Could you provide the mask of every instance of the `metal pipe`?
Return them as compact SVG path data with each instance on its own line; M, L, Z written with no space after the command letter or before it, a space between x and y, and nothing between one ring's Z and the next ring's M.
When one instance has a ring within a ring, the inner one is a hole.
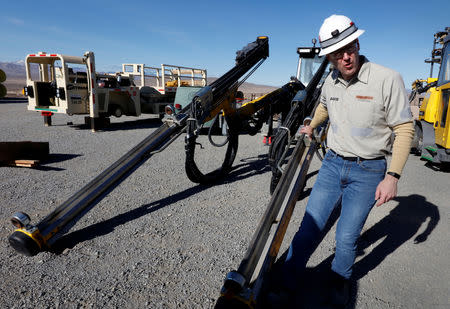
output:
M305 146L304 135L298 140L292 156L284 173L275 191L250 245L237 271L233 271L227 274L224 285L221 292L221 296L216 304L216 308L234 307L228 301L234 298L239 303L244 302L249 308L253 308L257 303L261 291L264 287L264 280L267 274L270 270L276 258L293 211L299 196L305 183L308 170L314 154L317 148L318 143L314 141ZM271 233L272 227L276 224L275 232ZM256 279L251 283L252 278Z
M266 242L268 244L270 241L270 245L267 250L265 257L261 257L260 260L264 260L260 268L255 270L254 274L258 275L253 285L252 292L254 299L259 299L260 293L263 288L264 281L267 275L276 259L293 212L296 204L305 184L307 174L315 152L317 151L318 143L314 141L306 148L308 148L307 152L303 154L298 171L295 175L293 184L290 188L289 192L281 208L281 219L280 219L275 232L272 237L268 238Z
M18 229L9 237L9 241L13 248L26 255L34 255L49 246L56 239L55 235L70 222L71 222L85 210L99 202L107 190L128 176L130 171L136 168L152 155L154 151L163 146L174 141L173 137L185 128L186 124L187 115L178 113L176 122L166 122L154 132L146 138L72 196L41 221L35 226L29 224L28 227Z
M305 145L302 139L299 139L294 150L292 157L280 180L280 181L273 194L269 204L266 210L249 247L237 271L246 278L246 283L248 284L256 267L258 261L265 246L271 227L277 216L282 205L294 176L297 167L300 162L305 150Z

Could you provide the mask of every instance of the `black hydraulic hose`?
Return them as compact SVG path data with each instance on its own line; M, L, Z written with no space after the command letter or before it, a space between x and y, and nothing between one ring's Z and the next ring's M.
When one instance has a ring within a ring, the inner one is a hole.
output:
M215 124L219 118L220 117L220 113L218 113L214 118L209 129L208 130L208 139L213 146L217 147L221 147L225 146L228 142L229 138L227 133L227 137L224 142L220 143L217 143L213 141L212 136L213 129Z
M231 170L232 165L236 156L238 147L238 131L234 125L235 121L232 121L230 117L226 117L229 128L228 133L228 144L224 160L220 168L206 174L202 173L195 162L195 150L197 135L193 134L188 134L186 140L186 144L185 148L186 152L185 168L188 178L195 183L206 184L210 184L227 175ZM196 121L188 121L187 131L191 132L195 131Z
M272 175L270 187L270 191L272 194L281 177L282 172L278 168L284 152L289 147L290 139L297 131L303 119L311 114L314 108L314 104L317 100L320 93L317 89L317 87L323 75L328 64L328 60L325 58L304 91L299 92L293 100L293 105L282 125L278 130L276 135L269 149L269 161L272 171Z
M239 118L235 116L226 116L226 120L228 125L228 144L224 160L221 167L211 172L205 174L200 171L195 162L195 152L196 140L198 136L198 127L212 112L217 110L230 92L230 89L234 89L239 78L240 78L255 65L262 62L269 55L268 42L268 37L259 37L256 41L249 44L241 50L237 52L236 61L236 66L208 86L211 90L212 99L208 102L203 102L204 105L194 97L191 107L190 119L188 120L186 142L185 148L186 152L185 168L188 178L195 183L205 184L209 184L224 176L230 172L233 163L237 152L238 144L238 135L240 128Z

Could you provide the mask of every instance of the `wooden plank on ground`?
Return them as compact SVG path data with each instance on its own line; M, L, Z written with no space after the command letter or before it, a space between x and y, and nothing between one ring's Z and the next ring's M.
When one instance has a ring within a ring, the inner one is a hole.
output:
M39 165L39 160L15 160L11 162L3 162L2 161L3 165L21 167L34 167Z

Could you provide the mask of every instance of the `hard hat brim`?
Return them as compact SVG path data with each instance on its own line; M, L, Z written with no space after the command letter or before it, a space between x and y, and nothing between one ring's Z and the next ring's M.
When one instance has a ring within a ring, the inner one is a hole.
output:
M331 53L341 48L355 40L366 31L364 30L358 29L358 30L342 40L335 44L326 48L321 49L319 56L323 56Z

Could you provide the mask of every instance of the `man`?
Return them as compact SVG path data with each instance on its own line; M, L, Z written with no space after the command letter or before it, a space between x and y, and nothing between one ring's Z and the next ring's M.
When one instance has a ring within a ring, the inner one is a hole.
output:
M324 21L319 33L321 48L320 56L325 55L335 68L325 81L323 86L319 105L309 126L305 126L300 132L311 136L313 130L328 118L330 123L327 139L329 150L325 157L307 204L306 211L300 227L291 244L283 269L284 283L289 290L295 291L300 281L307 262L323 237L323 231L331 213L340 204L341 211L336 230L336 250L330 273L330 303L344 305L349 301L349 283L356 254L356 242L370 211L375 204L379 206L395 197L397 193L397 183L409 154L411 141L414 133L412 118L403 81L400 75L396 72L368 61L365 57L359 55L359 36L364 33L348 17L340 15L332 15ZM392 149L392 158L388 170L385 156L389 153L392 130L396 134Z

